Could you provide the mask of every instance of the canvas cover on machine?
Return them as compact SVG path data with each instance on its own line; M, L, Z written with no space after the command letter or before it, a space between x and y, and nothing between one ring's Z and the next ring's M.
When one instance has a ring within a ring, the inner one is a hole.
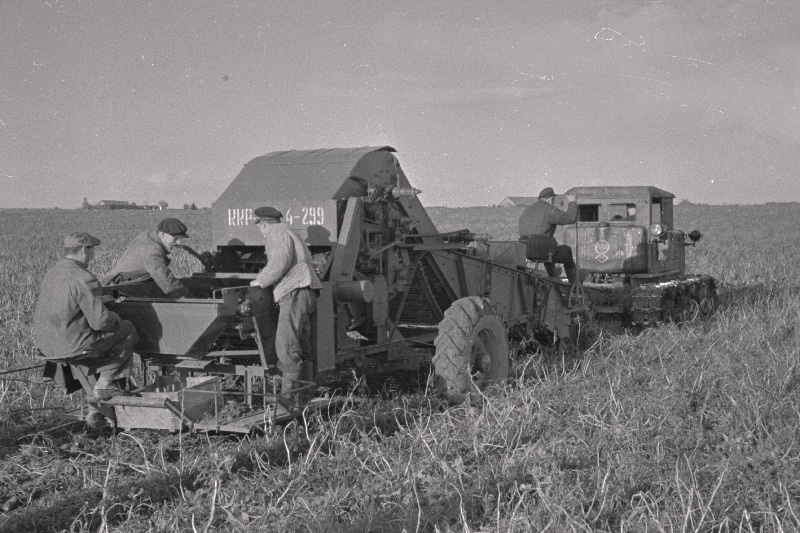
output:
M272 152L255 158L248 163L212 206L212 237L214 246L263 246L263 238L256 226L252 225L254 209L261 206L273 206L284 214L284 220L310 246L321 246L332 244L336 239L336 201L365 194L365 182L384 185L394 183L406 188L410 185L394 155L395 149L389 146L285 151ZM426 225L431 223L416 197L404 199L410 208L418 204Z

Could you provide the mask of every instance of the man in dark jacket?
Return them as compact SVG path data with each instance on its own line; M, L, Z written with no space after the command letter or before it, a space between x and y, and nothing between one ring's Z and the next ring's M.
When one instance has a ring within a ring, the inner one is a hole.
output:
M552 204L556 195L552 187L546 187L539 194L537 202L525 209L520 217L519 222L520 241L527 245L527 258L532 261L543 261L549 277L555 277L555 263L563 263L569 283L575 283L577 279L577 270L574 260L571 247L567 245L559 245L553 235L558 225L574 224L577 219L577 205L573 195L566 196L569 203L566 213Z
M181 239L189 238L186 233L187 227L179 220L175 218L166 218L159 223L156 232L143 232L137 235L114 266L103 279L103 285L133 280L142 281L153 280L167 298L180 298L189 296L189 292L185 285L174 276L169 266L170 262L169 254L176 245L180 245Z
M94 387L95 399L105 400L125 393L117 381L128 376L133 359L133 344L139 339L131 322L124 320L108 309L101 299L102 289L98 280L87 268L94 256L94 247L101 243L98 239L87 233L74 233L66 236L64 242L65 256L49 269L42 282L34 314L34 339L38 348L48 360L63 363L89 362L100 374Z

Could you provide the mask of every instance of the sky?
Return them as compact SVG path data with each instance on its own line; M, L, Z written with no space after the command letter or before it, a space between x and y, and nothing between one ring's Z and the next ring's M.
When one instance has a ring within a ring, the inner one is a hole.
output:
M328 0L113 1L2 0L0 12L0 207L79 207L84 197L93 203L105 199L210 206L250 159L277 150L391 145L398 159L424 205L469 206L498 204L505 196L534 196L547 185L559 192L578 185L656 185L694 203L733 204L800 201L800 3L796 0L651 1L527 0L346 1Z

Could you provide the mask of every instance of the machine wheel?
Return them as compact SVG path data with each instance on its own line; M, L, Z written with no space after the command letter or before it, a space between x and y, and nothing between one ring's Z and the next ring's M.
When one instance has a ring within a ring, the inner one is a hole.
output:
M438 335L434 342L436 349L433 361L436 386L440 394L453 403L462 403L469 392L475 389L483 389L491 384L500 384L509 377L510 353L506 329L501 318L492 312L488 298L474 297L460 298L448 308L438 328Z

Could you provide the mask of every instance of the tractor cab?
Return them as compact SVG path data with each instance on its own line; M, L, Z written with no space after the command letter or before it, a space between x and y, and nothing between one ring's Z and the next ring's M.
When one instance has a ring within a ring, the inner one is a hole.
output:
M653 278L664 279L676 278L685 275L685 233L674 229L673 212L674 194L652 186L610 186L606 187L575 187L565 193L574 195L578 206L577 224L564 228L563 241L572 247L578 267L580 279L591 282L627 282L637 279Z
M658 188L650 186L627 186L623 187L575 187L566 192L575 196L579 211L578 216L578 221L587 223L594 222L606 222L624 226L636 225L648 228L653 223L659 223L671 230L673 226L673 194Z

